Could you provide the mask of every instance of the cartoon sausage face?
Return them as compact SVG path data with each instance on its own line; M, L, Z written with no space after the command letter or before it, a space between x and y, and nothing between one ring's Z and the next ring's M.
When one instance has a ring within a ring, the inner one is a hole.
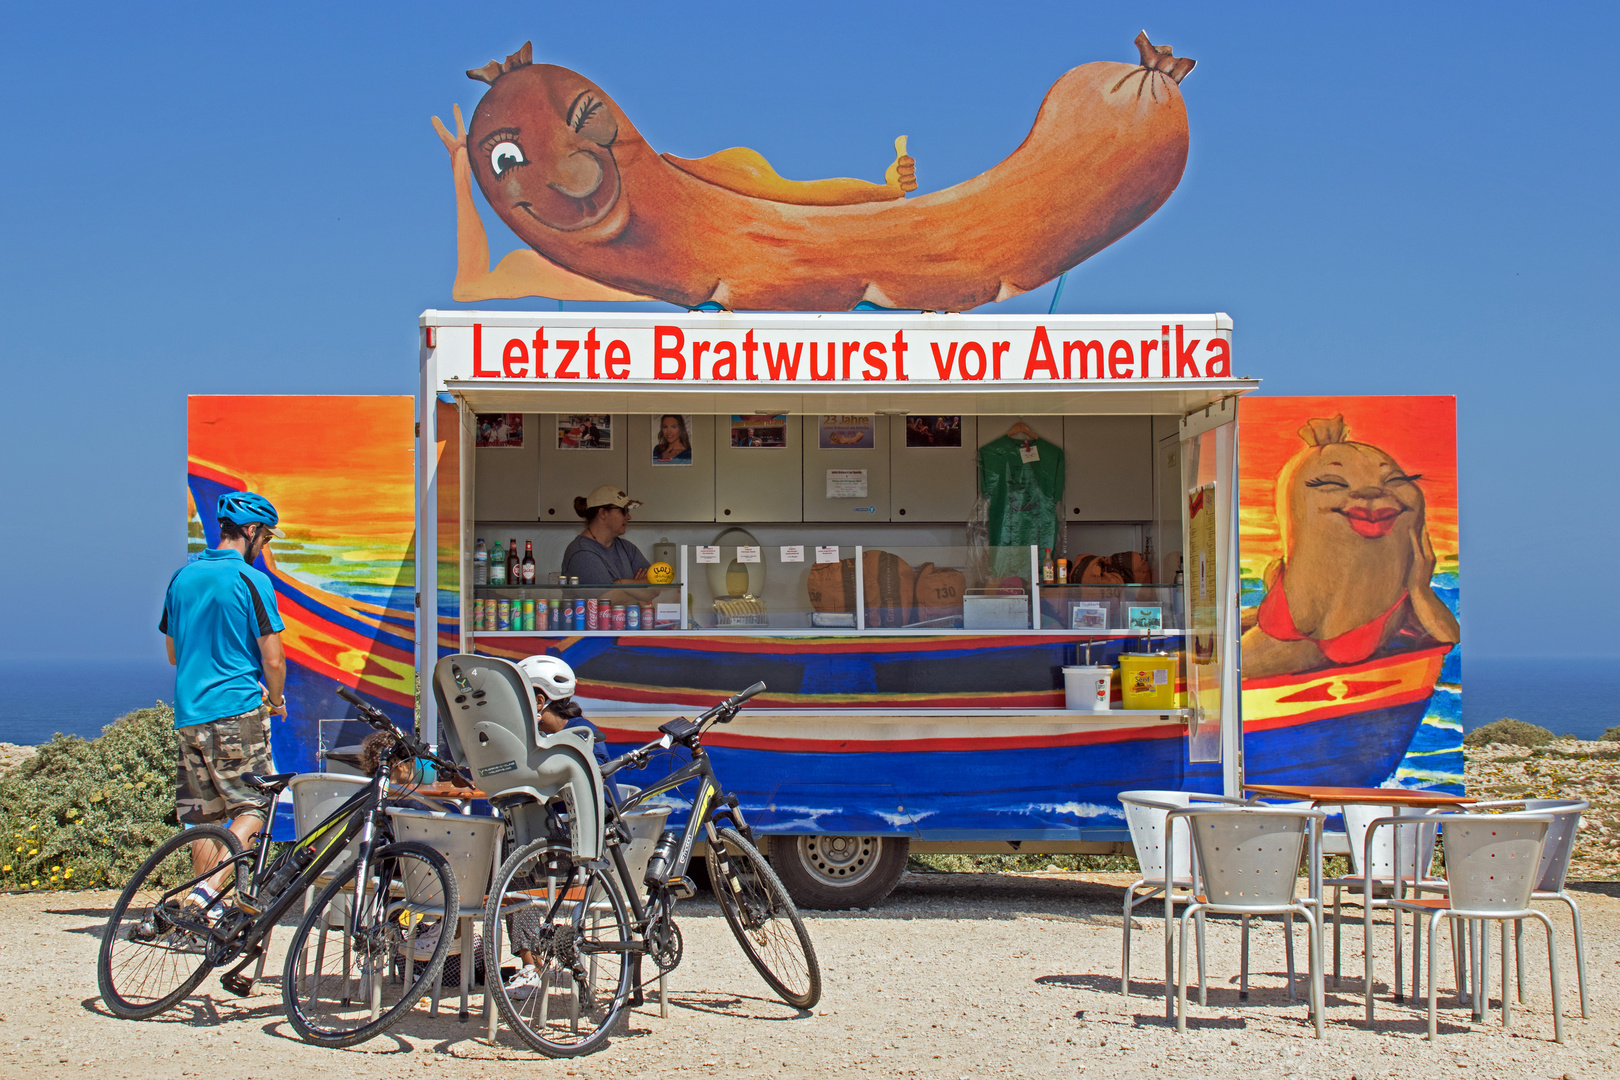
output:
M1188 153L1187 119L1178 84L1194 64L1148 42L1145 33L1137 38L1141 64L1098 62L1071 69L1049 90L1028 136L1013 154L989 171L954 187L909 199L914 163L900 151L898 187L831 180L799 185L782 179L753 151L731 150L733 169L656 154L602 89L575 71L531 62L530 47L468 74L491 85L474 112L466 143L472 176L499 217L544 260L596 285L688 306L711 302L733 309L847 310L864 301L881 307L963 310L1043 285L1134 229L1164 203L1181 179ZM478 294L483 297L536 295L512 279ZM795 191L834 182L847 185L834 194ZM753 170L770 183L728 179ZM876 189L874 196L848 193L847 184Z
M620 207L622 180L613 149L619 133L619 111L599 88L579 74L549 65L528 65L499 78L474 112L468 134L468 149L474 177L498 214L521 236L567 233L606 224L598 233L604 240L621 229L627 216Z
M1405 472L1389 454L1368 444L1352 442L1329 442L1302 450L1282 469L1277 482L1279 520L1283 522L1285 551L1296 542L1351 552L1362 541L1388 541L1388 546L1402 552L1409 550L1411 531L1422 526L1425 500L1416 475Z

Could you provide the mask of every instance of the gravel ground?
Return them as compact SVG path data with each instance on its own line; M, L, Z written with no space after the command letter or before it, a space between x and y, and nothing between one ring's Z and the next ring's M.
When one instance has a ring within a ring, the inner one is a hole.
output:
M547 1061L514 1047L481 1042L481 1025L415 1011L387 1035L350 1051L330 1051L300 1043L284 1021L276 978L246 1001L229 997L211 980L199 995L157 1021L129 1022L107 1016L95 996L94 957L111 892L56 893L0 896L0 1076L168 1077L204 1074L282 1080L318 1075L483 1077L523 1072L546 1076L651 1077L723 1075L1056 1076L1141 1077L1159 1068L1234 1075L1345 1078L1458 1076L1459 1067L1481 1077L1598 1077L1620 1061L1620 885L1582 887L1593 1001L1590 1020L1581 1020L1567 922L1556 916L1565 986L1566 1046L1552 1044L1544 946L1529 932L1527 1003L1515 1007L1513 1031L1503 1031L1497 1013L1479 1025L1443 998L1439 1042L1428 1044L1422 1011L1392 1001L1382 983L1375 1029L1364 1028L1356 986L1329 993L1326 1039L1314 1040L1302 1006L1285 1000L1281 935L1274 923L1258 928L1253 941L1254 991L1248 1004L1236 1002L1237 926L1230 920L1210 920L1210 1004L1190 1007L1189 1033L1181 1037L1165 1023L1161 991L1143 981L1129 1000L1119 995L1120 899L1128 876L1044 873L1014 875L910 874L881 910L814 914L807 919L825 972L825 996L811 1015L777 1003L743 958L712 902L694 902L682 910L687 959L671 979L669 1019L661 1019L654 1002L632 1014L628 1032L588 1059ZM1149 904L1137 918L1135 972L1157 980L1161 927ZM1375 936L1375 970L1387 981L1392 970L1388 927ZM1360 970L1360 926L1348 929L1344 955L1349 971Z

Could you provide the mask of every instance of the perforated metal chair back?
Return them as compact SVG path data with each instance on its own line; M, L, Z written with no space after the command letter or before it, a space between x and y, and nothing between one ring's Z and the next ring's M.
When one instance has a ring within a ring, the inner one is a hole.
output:
M1455 913L1490 917L1502 912L1522 911L1528 908L1538 877L1543 845L1553 818L1548 815L1516 814L1450 814L1443 817L1451 910Z
M1388 805L1361 805L1352 804L1341 807L1349 843L1352 872L1357 877L1368 876L1377 881L1391 881L1394 877L1396 829L1400 829L1401 863L1401 877L1412 878L1420 865L1426 872L1432 864L1437 830L1432 822L1402 826L1383 825L1374 833L1370 873L1363 866L1366 836L1371 822L1379 818L1396 816L1419 818L1431 817L1430 813Z
M306 836L325 819L336 811L370 782L369 777L326 773L303 773L295 776L287 783L293 799L295 826L299 837ZM328 879L344 872L355 859L358 842L358 838L349 844L346 849L324 872L323 877Z
M1582 815L1590 805L1588 801L1563 799L1528 799L1523 801L1524 813L1549 815L1552 819L1544 842L1535 892L1558 893L1563 891Z
M1307 810L1257 808L1194 810L1186 816L1199 866L1199 883L1211 906L1232 910L1274 908L1295 903L1296 881L1313 818L1321 815Z
M440 659L434 669L433 688L445 731L444 739L454 758L469 768L474 782L488 794L490 803L508 814L515 828L514 844L521 845L548 835L545 804L557 797L565 802L574 855L585 860L600 856L605 815L603 781L593 753L594 738L588 729L569 728L555 734L541 735L530 684L514 664L501 658L457 653Z
M390 807L386 812L391 820L397 840L423 842L445 857L453 872L461 905L465 909L482 908L493 870L497 839L504 824L501 818ZM407 875L418 870L415 864L407 863ZM407 878L410 885L420 884Z
M1191 848L1186 828L1177 829L1174 836L1167 839L1166 821L1169 811L1147 803L1167 804L1182 808L1192 805L1198 795L1179 791L1133 790L1120 793L1118 797L1123 807L1142 879L1149 882L1161 882L1165 880L1167 858L1174 881L1189 882L1191 878Z
M624 851L630 876L627 887L639 890L648 862L673 808L669 805L649 802L622 814L621 818L631 834L631 840ZM629 785L617 785L620 802L637 794L639 789Z

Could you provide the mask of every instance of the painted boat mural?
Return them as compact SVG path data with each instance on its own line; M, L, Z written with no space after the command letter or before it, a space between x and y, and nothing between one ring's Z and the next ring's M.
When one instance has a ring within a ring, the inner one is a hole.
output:
M854 638L634 634L621 637L480 638L480 651L511 657L554 650L576 666L589 713L618 748L637 743L663 718L699 709L762 677L771 688L735 724L711 736L718 766L765 831L904 835L927 840L1020 839L1119 840L1125 837L1116 793L1138 787L1219 791L1220 765L1190 762L1182 724L1065 714L1060 668L1073 660L1074 637L1062 634ZM336 688L352 686L405 724L414 719L413 404L411 398L211 397L190 399L188 482L192 550L218 542L213 506L223 490L259 490L279 506L289 535L261 566L273 579L287 631L289 713L272 731L278 769L315 770L319 720L352 717ZM1402 631L1360 662L1246 680L1243 687L1245 776L1255 782L1417 786L1461 790L1460 647ZM1361 399L1251 399L1245 403L1241 512L1244 609L1257 610L1266 592L1261 563L1280 546L1272 507L1277 455L1253 449L1264 435L1291 436L1301 417L1335 407L1371 436L1386 417L1380 440L1426 478L1429 533L1439 554L1431 591L1455 615L1458 600L1453 429L1402 404L1416 402L1443 419L1453 399ZM457 619L453 521L457 493L441 479L436 620L440 655L455 651ZM1403 424L1428 436L1416 449L1394 443ZM359 452L331 455L324 437L334 430Z

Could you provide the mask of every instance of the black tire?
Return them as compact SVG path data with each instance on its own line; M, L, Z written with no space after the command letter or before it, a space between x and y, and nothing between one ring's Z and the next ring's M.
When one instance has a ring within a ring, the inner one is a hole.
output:
M189 846L196 841L209 840L224 845L232 859L242 852L242 844L232 832L218 825L202 825L177 833L154 850L123 890L109 918L98 955L97 976L101 998L113 1015L128 1019L145 1019L163 1012L190 994L212 970L199 929L188 929L171 921L171 916L196 923L195 913L188 916L180 910L195 883L215 871L200 876L191 874ZM222 896L228 904L239 864L235 864L223 883ZM179 884L166 888L161 882L165 876Z
M770 839L769 853L772 866L795 901L803 908L829 910L872 907L884 901L903 877L909 855L909 838L873 836L775 836Z
M299 925L285 960L282 988L284 1008L291 1026L307 1041L325 1047L348 1047L372 1038L395 1024L437 985L458 924L459 911L457 885L448 863L440 853L420 842L400 842L377 848L371 855L361 930L351 938L348 931L359 866L353 862L324 888Z
M602 1048L617 1028L632 990L633 960L637 952L626 903L614 879L599 870L587 871L572 864L568 847L543 838L514 851L498 869L485 911L484 954L487 993L492 995L503 1019L526 1046L550 1057L575 1057ZM518 947L528 948L538 964L531 985L520 990L499 975L507 941L514 956ZM561 900L553 904L550 898L560 893Z
M717 900L730 928L753 965L782 1000L801 1009L811 1009L821 998L821 976L815 951L801 917L785 887L756 848L731 827L717 829L717 843L711 844L707 857L709 873Z

